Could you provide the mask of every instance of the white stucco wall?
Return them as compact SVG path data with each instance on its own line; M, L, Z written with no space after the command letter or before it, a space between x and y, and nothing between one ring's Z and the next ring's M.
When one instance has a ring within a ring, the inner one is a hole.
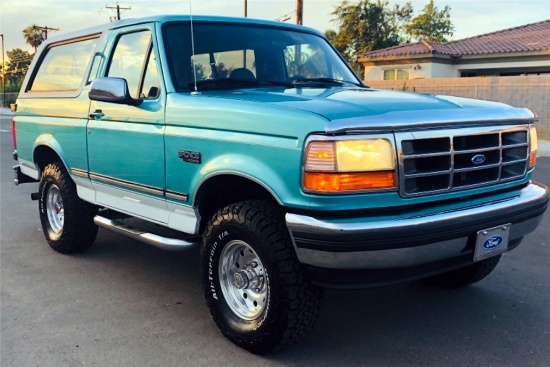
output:
M364 79L367 80L383 80L385 70L406 69L409 73L409 79L414 79L425 78L430 77L431 64L427 63L417 63L415 64L401 64L378 66L369 66L365 68Z
M430 78L450 78L459 77L460 73L456 65L440 64L432 64L432 67L431 74Z
M464 64L457 64L453 65L438 63L421 63L409 64L399 63L398 59L394 65L387 65L369 66L365 68L364 80L383 80L384 70L393 69L406 69L410 71L409 79L445 78L449 78L460 77L461 71L489 69L511 69L520 67L525 68L550 67L550 60L531 61L513 62L480 62Z
M550 75L529 75L527 76L486 77L452 78L435 78L387 81L379 80L364 80L365 84L375 88L399 90L421 93L443 94L503 102L516 107L526 107L537 113L539 120L537 129L541 138L550 139Z
M381 67L377 66L366 66L364 72L364 77L362 77L366 80L383 80L383 73Z
M364 79L367 80L383 80L384 74L384 70L393 69L405 69L409 71L409 79L443 78L446 77L459 77L459 72L457 67L452 65L432 63L416 63L414 64L401 64L378 66L370 66L365 68Z
M538 61L506 62L483 62L467 64L460 64L455 66L455 68L458 72L463 71L471 70L488 69L500 69L523 68L550 67L550 60L540 60ZM459 76L459 74L456 75Z

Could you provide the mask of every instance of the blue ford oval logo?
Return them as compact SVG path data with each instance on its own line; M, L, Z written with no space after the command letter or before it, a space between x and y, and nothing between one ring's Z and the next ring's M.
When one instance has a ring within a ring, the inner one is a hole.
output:
M484 163L486 159L484 155L482 154L477 154L471 158L471 162L477 165Z
M488 250L494 249L499 246L503 242L503 238L501 236L495 235L488 239L483 243L483 247Z

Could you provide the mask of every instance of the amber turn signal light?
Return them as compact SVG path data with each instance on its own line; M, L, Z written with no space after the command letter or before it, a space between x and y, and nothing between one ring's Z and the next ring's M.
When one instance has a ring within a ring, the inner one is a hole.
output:
M394 189L396 186L396 175L394 171L389 172L375 172L353 173L312 173L306 172L304 175L304 187L308 190L320 192L336 192L355 191L379 189Z
M535 166L537 158L538 144L536 127L531 125L530 130L530 151L529 164L529 168L531 168Z

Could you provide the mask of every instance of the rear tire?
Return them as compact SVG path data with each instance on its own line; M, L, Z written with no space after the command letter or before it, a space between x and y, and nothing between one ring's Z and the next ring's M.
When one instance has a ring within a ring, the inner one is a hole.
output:
M500 259L501 255L499 255L478 262L469 266L434 276L424 279L424 282L438 287L450 289L467 286L480 281L490 274L496 267Z
M76 186L70 177L64 165L60 162L56 162L47 165L43 170L39 186L39 210L42 227L47 241L51 248L60 253L67 254L86 250L93 244L97 235L98 228L93 219L97 211L97 207L80 199L77 194Z
M232 204L217 212L207 226L201 249L201 272L205 298L214 321L225 336L237 345L254 353L267 353L295 343L311 331L320 313L322 300L322 290L311 285L295 254L284 220L284 212L276 205L266 201L251 201Z

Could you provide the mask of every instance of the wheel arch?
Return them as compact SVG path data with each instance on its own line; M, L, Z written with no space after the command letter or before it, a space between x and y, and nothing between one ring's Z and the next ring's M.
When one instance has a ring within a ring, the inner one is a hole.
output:
M33 160L35 164L38 168L41 173L47 165L54 162L59 161L66 167L67 167L65 163L58 152L51 146L47 144L40 144L35 147L33 153Z
M50 134L43 134L38 136L34 143L33 152L33 161L35 165L38 169L40 174L47 165L54 162L59 161L68 169L68 167L63 157L63 151L60 145L56 139Z
M201 183L194 196L193 206L198 207L201 219L200 222L200 232L202 232L210 219L219 209L236 202L250 200L267 200L272 201L278 204L283 204L277 196L267 185L251 177L231 172L223 172L205 178Z

